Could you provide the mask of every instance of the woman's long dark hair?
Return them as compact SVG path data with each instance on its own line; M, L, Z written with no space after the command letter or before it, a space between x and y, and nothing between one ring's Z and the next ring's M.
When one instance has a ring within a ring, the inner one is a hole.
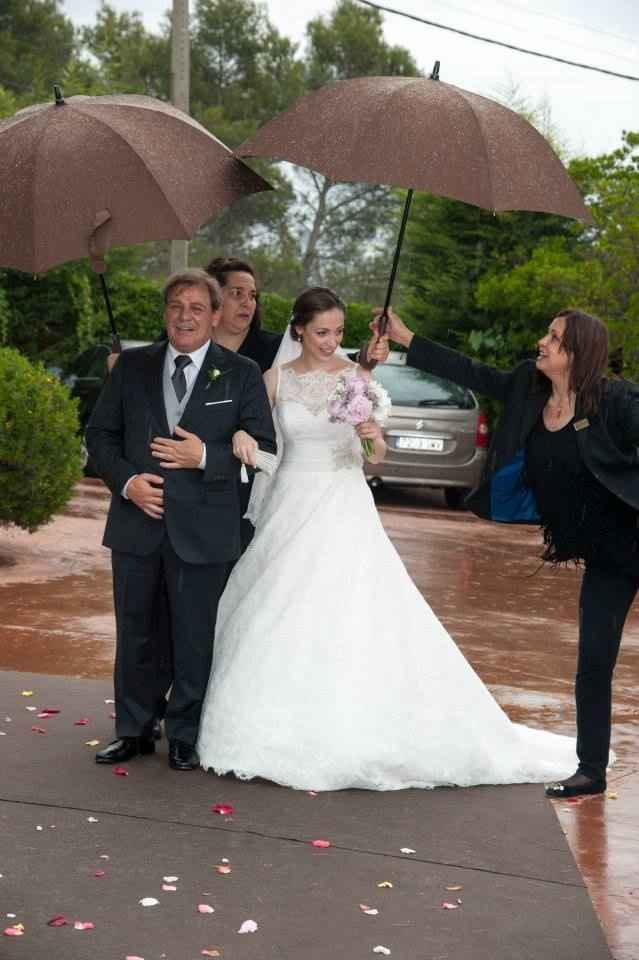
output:
M240 272L247 273L252 276L258 288L258 283L255 269L251 263L242 259L234 258L216 257L206 266L206 272L217 280L221 287L225 288L227 275L233 272ZM261 309L259 299L259 288L256 299L256 308L249 329L251 332L260 330L262 325Z
M579 412L588 415L596 414L604 392L609 359L609 344L607 328L599 318L574 308L566 308L554 315L565 320L565 326L560 349L573 356L570 371L569 388L576 394L576 405Z

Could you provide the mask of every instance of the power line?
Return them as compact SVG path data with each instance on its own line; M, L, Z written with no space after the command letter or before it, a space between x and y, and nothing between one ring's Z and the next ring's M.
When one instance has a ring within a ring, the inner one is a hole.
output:
M552 55L538 52L486 37L445 25L402 11L376 3L371 0L359 0L357 1L378 10L407 18L417 22L483 42L502 47L521 53L588 70L623 79L639 82L639 77L620 73L602 68L573 61Z
M482 13L473 12L449 0L440 0L444 5L464 14L471 17L481 17L482 20L488 23L494 23L509 30L521 32L521 26L511 22L488 16ZM614 54L610 51L603 51L590 46L586 46L571 39L570 46L591 53L598 54L605 57L616 57L627 62L636 63L636 58L627 57L621 54ZM556 36L545 34L539 34L540 38L552 40L558 40ZM563 22L573 25L571 21L567 20ZM522 8L515 6L514 9L521 10ZM497 0L497 2L502 2L502 0ZM535 15L542 16L540 13ZM512 4L506 4L512 7Z

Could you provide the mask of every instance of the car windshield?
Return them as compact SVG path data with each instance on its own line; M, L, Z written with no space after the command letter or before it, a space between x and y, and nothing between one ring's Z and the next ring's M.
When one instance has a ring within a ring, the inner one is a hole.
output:
M393 404L397 406L422 407L453 407L459 409L474 409L475 403L472 394L466 389L440 377L421 371L413 367L390 363L377 365L372 376L380 382L390 395Z

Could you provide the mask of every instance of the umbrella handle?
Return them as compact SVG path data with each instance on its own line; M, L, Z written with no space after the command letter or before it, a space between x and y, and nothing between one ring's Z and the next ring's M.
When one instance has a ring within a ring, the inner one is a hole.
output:
M387 312L389 308L396 277L402 247L414 190L410 189L407 192L399 231L390 275L383 309L382 313L378 319L380 336L385 334L388 319ZM361 366L367 369L373 369L377 361L369 361L367 357L366 343L362 345L358 361Z
M108 315L113 338L113 352L121 352L121 347L115 323L108 288L103 273L99 274L101 287Z

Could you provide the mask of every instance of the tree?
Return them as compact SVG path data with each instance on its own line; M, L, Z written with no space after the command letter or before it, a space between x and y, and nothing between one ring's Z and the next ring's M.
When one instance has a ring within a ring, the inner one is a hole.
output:
M74 30L72 22L61 12L59 0L0 0L0 84L26 103L51 97L53 83L59 81L74 50Z

